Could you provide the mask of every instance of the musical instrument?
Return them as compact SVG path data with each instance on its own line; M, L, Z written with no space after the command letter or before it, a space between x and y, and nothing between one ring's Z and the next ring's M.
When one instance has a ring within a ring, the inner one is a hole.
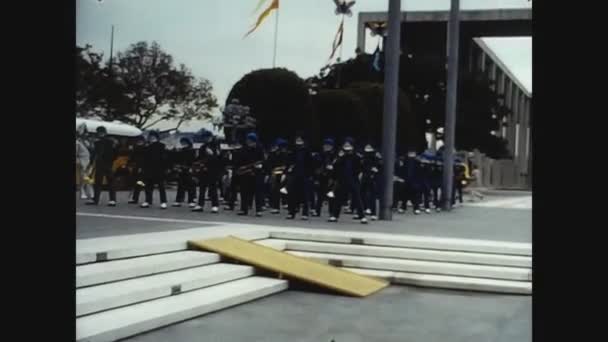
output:
M262 161L257 161L240 167L236 170L236 174L240 176L253 174L255 170L254 169L254 168L258 168L258 169L262 167Z

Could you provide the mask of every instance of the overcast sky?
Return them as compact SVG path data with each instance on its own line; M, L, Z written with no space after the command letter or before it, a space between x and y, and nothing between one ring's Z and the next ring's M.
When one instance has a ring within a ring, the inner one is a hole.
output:
M109 57L111 26L115 24L114 51L121 51L137 41L157 41L165 51L171 54L177 63L185 63L197 77L205 77L212 82L218 100L222 105L231 88L243 75L253 70L271 67L275 20L274 15L266 20L263 25L245 40L243 36L258 17L253 11L260 0L77 0L76 44L80 45L91 44L96 51L104 52L105 57ZM326 63L331 51L331 46L340 19L334 14L335 5L332 0L280 0L279 30L277 66L295 71L302 79L316 74ZM353 58L356 45L356 24L358 11L387 11L388 0L358 0L353 8L353 16L345 21L343 59ZM531 2L524 0L461 0L461 9L522 8L531 8ZM449 10L450 0L402 0L402 10ZM503 48L505 58L509 58L511 54L520 56L519 60L522 68L530 68L515 44ZM200 122L182 126L182 130L193 130L202 127ZM367 50L371 51L377 42L377 38L367 38ZM160 123L159 128L173 126Z

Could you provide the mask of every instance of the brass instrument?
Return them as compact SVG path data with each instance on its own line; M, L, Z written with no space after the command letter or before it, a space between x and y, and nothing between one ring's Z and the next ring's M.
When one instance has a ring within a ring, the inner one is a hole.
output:
M240 167L236 170L236 174L239 176L248 175L252 174L254 172L254 168L261 166L262 162L263 161L257 161Z

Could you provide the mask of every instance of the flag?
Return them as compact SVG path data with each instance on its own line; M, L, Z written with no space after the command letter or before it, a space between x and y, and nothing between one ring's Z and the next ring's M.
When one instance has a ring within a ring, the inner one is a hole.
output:
M344 20L345 19L342 19L334 40L332 47L332 52L329 58L329 60L331 60L335 54L341 44L342 44L343 32L344 26L343 28Z
M377 71L381 71L381 54L380 45L379 43L372 57L372 68Z
M279 0L272 0L272 2L269 7L264 10L260 15L257 20L256 23L252 29L248 32L246 34L244 38L246 37L258 28L264 20L272 11L273 10L278 10L279 6Z

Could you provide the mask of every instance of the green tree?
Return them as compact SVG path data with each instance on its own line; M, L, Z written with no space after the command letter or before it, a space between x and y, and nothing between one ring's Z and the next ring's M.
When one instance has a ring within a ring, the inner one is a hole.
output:
M246 105L250 107L251 115L257 120L257 131L262 142L269 143L278 137L293 138L296 133L304 134L313 141L318 139L318 124L311 113L312 105L309 89L305 82L294 72L284 68L277 68L273 69L262 69L253 71L243 76L232 88L227 98L226 105L234 99L238 99L241 105Z
M101 68L101 55L90 54L89 48L77 48L77 75L78 79L77 106L81 102L82 111L93 108L93 113L107 121L118 120L129 123L139 128L146 129L162 121L176 121L176 129L184 123L193 120L209 120L212 116L212 111L218 106L211 83L207 79L194 77L189 69L184 65L175 66L171 55L162 50L159 44L155 42L149 43L141 41L132 45L124 51L117 53L111 66L109 61Z

